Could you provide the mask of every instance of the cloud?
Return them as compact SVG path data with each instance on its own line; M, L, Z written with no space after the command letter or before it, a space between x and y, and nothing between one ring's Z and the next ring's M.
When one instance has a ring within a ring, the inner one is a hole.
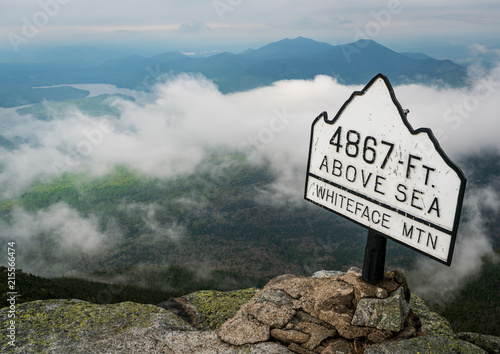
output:
M118 101L122 114L118 117L89 117L78 111L67 111L50 121L40 121L26 116L8 123L12 126L5 136L10 139L21 138L38 144L21 144L18 149L1 153L0 162L4 169L0 176L0 184L4 197L20 193L36 179L51 177L69 170L87 169L96 174L108 173L115 165L126 165L145 175L162 178L194 173L202 161L207 158L207 149L225 147L246 153L254 163L268 163L274 173L283 180L276 186L284 196L284 188L294 193L304 178L311 122L324 110L333 116L352 92L363 87L340 85L331 77L321 76L309 81L295 80L277 82L271 86L223 96L212 82L202 77L183 74L159 84L148 103ZM447 89L418 85L395 86L396 96L403 107L410 110L408 118L414 128L430 127L447 153L453 159L488 148L497 150L500 146L497 136L500 126L495 113L500 110L500 102L495 98L500 88L500 66L484 77L477 78L469 89Z
M137 243L140 244L153 243L157 241L164 241L169 240L178 243L187 233L186 227L174 220L169 224L160 223L157 216L162 213L164 217L165 211L163 207L156 203L147 204L143 203L122 203L120 209L125 210L130 217L139 217L144 227L144 232L137 235Z
M449 268L433 261L421 258L418 263L416 269L409 274L412 291L421 296L431 303L439 305L452 301L467 282L476 277L480 274L485 256L498 260L493 251L491 236L487 231L488 219L484 216L492 212L497 215L500 211L500 192L489 187L473 188L468 191L464 207L466 214L458 233L453 262Z
M189 23L184 23L180 26L179 30L182 32L189 33L197 33L205 30L209 28L203 23L197 22L191 22Z
M470 51L475 54L484 54L488 53L489 50L485 47L487 46L480 44L476 43L469 46Z
M41 121L31 117L2 116L2 126L8 125L9 129L1 132L6 138L20 142L13 151L3 150L0 156L0 190L3 198L16 198L35 181L53 178L66 171L87 171L95 175L107 174L117 165L125 165L143 175L158 178L171 178L181 175L196 174L213 151L237 151L246 154L251 164L268 167L275 177L274 182L254 192L257 202L281 207L304 205L303 192L311 125L316 116L326 110L332 117L355 90L361 90L362 86L345 86L328 76L319 76L312 80L290 80L245 92L224 95L219 92L215 84L203 77L183 74L158 84L146 100L137 102L116 101L121 113L116 117L90 117L76 110L62 112L49 121ZM500 151L497 133L500 129L497 113L500 109L500 102L496 99L500 85L500 66L477 78L469 88L454 89L417 85L398 86L394 88L399 102L410 111L408 118L413 128L430 127L452 160L486 149ZM97 216L83 216L63 203L37 212L15 209L11 221L3 226L11 237L40 245L41 234L51 234L56 249L65 250L54 264L62 264L61 256L68 257L78 250L90 255L97 251L101 243L116 238L116 233L99 229ZM473 272L480 266L480 257L491 250L491 244L482 226L484 208L498 208L498 190L481 189L467 194L466 207L470 209L469 221L461 226L452 271L462 275L463 266ZM163 211L159 205L147 204L124 205L129 212L139 214L145 226L144 241L164 237L171 240L181 240L186 233L185 225L159 223L157 215ZM203 208L203 200L184 199L198 208ZM41 262L32 249L33 260L28 266L36 270L36 262ZM438 266L421 265L426 270ZM438 271L446 278L446 271Z
M500 67L497 67L477 77L473 77L473 82L470 87L459 89L446 89L417 85L400 86L395 89L396 94L403 107L410 110L408 118L414 128L423 127L430 127L447 153L453 157L475 153L485 149L498 150L500 146L495 132L500 129L500 122L494 118L494 112L500 108L500 103L496 98L500 90Z
M0 221L2 232L0 238L3 244L10 242L16 242L16 252L23 257L18 257L17 266L25 271L37 274L43 273L44 275L63 274L69 275L75 271L69 264L76 265L76 261L88 256L94 256L117 240L119 236L118 230L111 224L105 230L101 230L98 218L93 215L83 216L77 211L64 203L58 203L46 209L32 212L19 207L14 208L8 221Z

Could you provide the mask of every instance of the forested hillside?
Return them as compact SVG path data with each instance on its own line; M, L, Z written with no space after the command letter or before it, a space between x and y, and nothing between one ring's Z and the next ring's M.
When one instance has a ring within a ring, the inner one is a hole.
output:
M117 238L90 255L76 255L70 261L72 268L84 273L143 265L191 265L232 272L255 278L268 279L273 276L289 272L307 274L319 267L331 269L345 269L352 265L361 265L366 231L343 219L304 203L301 207L276 207L259 203L254 196L274 179L265 167L257 168L246 163L243 155L229 154L213 157L193 175L162 180L141 176L125 167L117 167L112 174L97 178L85 174L69 173L51 181L36 183L17 200L5 200L0 205L1 214L5 221L19 208L32 212L49 209L62 203L67 204L86 217L96 216L102 231L117 229ZM54 264L67 262L66 255L52 251L58 248L57 239L49 235L38 234L32 241L32 246L24 251L24 260L45 258ZM401 265L410 265L412 257L399 257L394 261ZM36 269L35 261L30 269Z

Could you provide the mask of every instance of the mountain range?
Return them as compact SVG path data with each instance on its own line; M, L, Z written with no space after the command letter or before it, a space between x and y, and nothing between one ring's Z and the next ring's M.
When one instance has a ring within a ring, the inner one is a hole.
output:
M28 63L8 63L0 64L0 107L10 107L39 102L44 99L55 100L81 97L82 93L74 92L54 93L54 88L33 89L33 87L68 84L85 83L113 84L117 87L148 91L156 80L165 75L175 75L181 73L191 73L202 74L215 83L223 93L237 92L268 85L280 80L299 79L311 79L318 75L326 75L336 78L341 84L364 84L379 72L388 76L393 84L420 83L458 87L467 85L467 69L449 60L438 60L419 53L398 53L371 40L360 40L351 44L335 45L300 37L294 39L285 39L254 50L248 50L240 54L222 53L207 57L193 57L177 52L169 52L149 57L135 55L121 58L116 54L105 50L86 47L68 47L56 48L46 52Z

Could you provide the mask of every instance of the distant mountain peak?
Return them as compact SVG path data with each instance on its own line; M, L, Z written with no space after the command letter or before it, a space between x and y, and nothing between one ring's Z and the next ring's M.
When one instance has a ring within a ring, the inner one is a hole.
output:
M265 46L258 49L241 53L244 55L257 58L265 57L268 59L278 59L283 58L290 59L294 59L317 54L330 50L333 46L327 43L315 41L315 40L299 36L292 39L287 38L276 42L273 42Z
M281 41L299 42L319 43L321 43L317 41L309 38L308 38L301 36L299 36L295 38L286 38ZM278 42L280 42L279 40Z
M378 43L371 39L360 39L356 41L352 44L375 44L379 45Z

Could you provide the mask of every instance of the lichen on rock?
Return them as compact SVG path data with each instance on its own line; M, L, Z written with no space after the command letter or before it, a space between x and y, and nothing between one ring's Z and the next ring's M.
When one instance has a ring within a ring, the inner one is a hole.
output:
M462 333L455 335L447 320L429 309L422 299L415 295L411 295L410 309L402 331L398 325L390 330L377 328L378 320L368 325L353 326L357 306L364 301L377 303L396 303L395 310L401 315L395 323L406 317L409 294L403 272L386 272L384 281L376 287L363 283L358 290L352 288L361 281L359 272L350 271L346 273L324 272L317 278L286 275L271 280L263 290L249 289L230 292L201 291L178 298L176 304L194 314L195 326L208 330L197 330L175 314L156 306L125 302L120 304L98 305L78 300L48 300L19 304L16 313L16 348L7 347L6 332L0 332L1 351L7 353L173 353L276 353L321 353L325 354L363 352L367 354L392 353L499 353L500 338L472 333ZM0 310L0 325L7 327L8 307ZM376 313L384 313L378 319L384 321L392 310L375 307ZM224 322L218 331L209 329L218 327Z
M400 287L393 291L389 297L385 299L371 298L363 298L359 302L352 320L352 325L374 327L381 330L397 332L404 330L404 323L409 313L409 306L404 297L404 293L402 287Z
M259 290L255 288L245 289L225 292L213 290L205 290L192 293L179 298L174 299L183 305L187 312L191 315L192 321L192 325L196 328L202 330L213 330L217 329L225 322L236 314L238 310L254 296Z
M364 354L396 354L419 353L452 354L486 354L487 352L476 346L470 343L447 336L433 336L432 335L409 339L401 341L389 342L378 344L374 344L367 347Z
M445 318L438 314L434 312L432 312L422 299L415 294L411 294L410 307L414 313L418 315L420 319L421 323L421 330L423 333L435 336L449 336L453 337L455 335L453 330L449 322Z
M471 343L485 350L489 353L500 354L500 338L494 336L468 332L463 332L456 335L457 338Z
M78 300L41 300L18 305L16 312L16 352L45 352L51 350L55 352L78 352L91 343L97 343L125 334L135 337L139 337L147 332L163 332L167 330L194 330L191 326L173 314L156 306L125 302L117 304L98 305ZM2 344L2 352L8 352L14 348L8 345L5 335L2 330L0 337ZM0 311L0 324L5 328L8 320L7 307Z

